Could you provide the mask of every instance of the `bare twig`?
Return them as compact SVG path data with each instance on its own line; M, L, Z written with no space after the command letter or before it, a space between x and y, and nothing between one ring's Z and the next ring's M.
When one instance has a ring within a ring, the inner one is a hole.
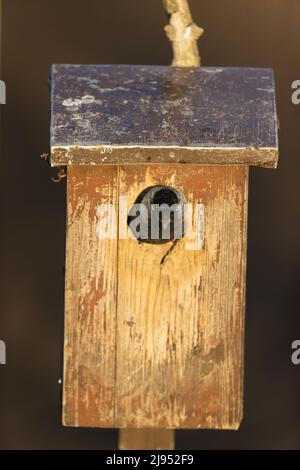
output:
M56 183L60 182L62 179L66 177L67 173L66 168L64 167L58 167L58 171L56 177L51 177L51 180ZM40 155L40 158L46 162L50 165L50 157L49 153L44 153Z
M49 162L49 154L47 153L42 153L40 156L40 158L47 162Z
M55 177L51 177L51 180L56 183L60 182L62 179L66 177L67 173L66 168L64 167L59 167L58 170L57 176Z
M172 43L173 49L173 60L172 65L182 67L196 67L201 65L201 61L198 48L197 42L200 36L203 34L204 30L195 24L193 21L188 2L188 0L163 0L165 8L170 18L170 24L164 27L169 39Z

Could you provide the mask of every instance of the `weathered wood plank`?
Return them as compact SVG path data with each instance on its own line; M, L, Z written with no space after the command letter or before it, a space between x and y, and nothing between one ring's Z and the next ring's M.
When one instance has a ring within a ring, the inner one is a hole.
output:
M123 429L119 431L119 450L175 450L175 434L173 430L161 429Z
M242 416L244 305L248 170L246 167L214 167L174 165L157 167L139 165L118 167L70 167L68 173L68 208L64 385L64 401L63 420L65 425L76 426L134 428L202 428L237 429ZM189 241L185 238L177 243L173 250L165 257L172 244L149 245L130 238L123 240L100 240L96 237L97 207L102 203L111 203L118 209L117 195L128 196L128 209L142 190L151 185L168 185L179 189L190 203L203 203L205 208L205 244L202 250L186 250Z
M68 172L67 216L66 277L65 304L64 382L63 387L63 424L70 426L114 427L115 360L116 340L115 336L116 324L117 252L117 240L99 240L96 235L97 217L97 205L104 203L113 203L117 208L117 167L96 167L88 166L84 167L69 167Z
M238 68L188 68L157 66L54 65L52 73L51 152L51 165L153 163L242 164L275 167L277 163L278 151L277 123L273 74L270 69Z
M245 285L248 167L209 167L176 165L168 166L141 166L124 166L120 168L120 194L127 196L130 206L142 190L151 185L169 185L180 189L190 203L203 203L205 207L205 247L201 250L186 250L188 241L184 239L178 242L169 256L161 263L171 244L161 245L151 245L128 239L119 241L118 280L118 294L115 417L115 426L122 428L202 428L237 429L242 418L244 309Z

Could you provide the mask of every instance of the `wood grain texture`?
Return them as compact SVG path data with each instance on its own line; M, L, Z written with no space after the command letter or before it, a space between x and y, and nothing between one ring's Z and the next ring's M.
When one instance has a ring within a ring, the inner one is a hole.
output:
M188 250L186 237L179 242L162 265L161 261L171 245L147 245L132 239L119 240L117 335L115 425L120 428L199 428L238 429L242 416L244 308L248 169L243 167L206 167L174 165L157 167L151 166L123 166L120 170L120 194L128 195L129 205L133 203L140 192L148 186L165 184L179 189L190 203L203 203L205 207L205 248L201 250Z
M175 450L175 434L173 430L159 429L124 429L119 431L119 450Z
M126 165L118 168L113 166L77 166L68 168L68 209L64 383L63 412L65 425L76 426L130 428L186 428L237 429L242 417L243 391L243 353L248 167L240 166L161 165ZM205 207L205 244L202 250L186 250L190 240L183 239L165 256L172 244L154 245L139 243L134 239L100 240L96 237L97 207L102 202L111 202L118 210L117 195L128 196L128 209L142 190L151 185L167 185L179 189L190 204L202 203Z
M271 69L237 68L176 67L156 66L54 65L52 71L51 128L51 165L159 163L236 164L257 165L275 167L277 163L278 151L277 122L273 73Z
M117 204L117 167L86 167L69 167L68 173L66 271L65 306L64 382L63 387L63 424L70 426L113 427L114 417L116 326L117 250L117 240L99 240L96 236L96 216L97 206L102 203Z

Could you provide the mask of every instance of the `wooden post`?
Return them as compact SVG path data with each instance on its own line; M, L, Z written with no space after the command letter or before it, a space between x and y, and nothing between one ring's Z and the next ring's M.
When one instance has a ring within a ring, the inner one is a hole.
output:
M159 429L121 429L119 432L119 449L122 450L175 450L175 434L173 430Z

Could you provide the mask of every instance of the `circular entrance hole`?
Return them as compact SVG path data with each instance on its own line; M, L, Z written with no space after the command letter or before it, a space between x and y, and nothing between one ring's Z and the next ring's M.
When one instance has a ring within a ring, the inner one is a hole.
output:
M182 193L178 190L172 187L162 185L149 187L142 191L137 198L134 204L129 211L128 218L128 225L135 238L141 242L153 244L162 244L183 238L184 234L184 207L186 201Z

